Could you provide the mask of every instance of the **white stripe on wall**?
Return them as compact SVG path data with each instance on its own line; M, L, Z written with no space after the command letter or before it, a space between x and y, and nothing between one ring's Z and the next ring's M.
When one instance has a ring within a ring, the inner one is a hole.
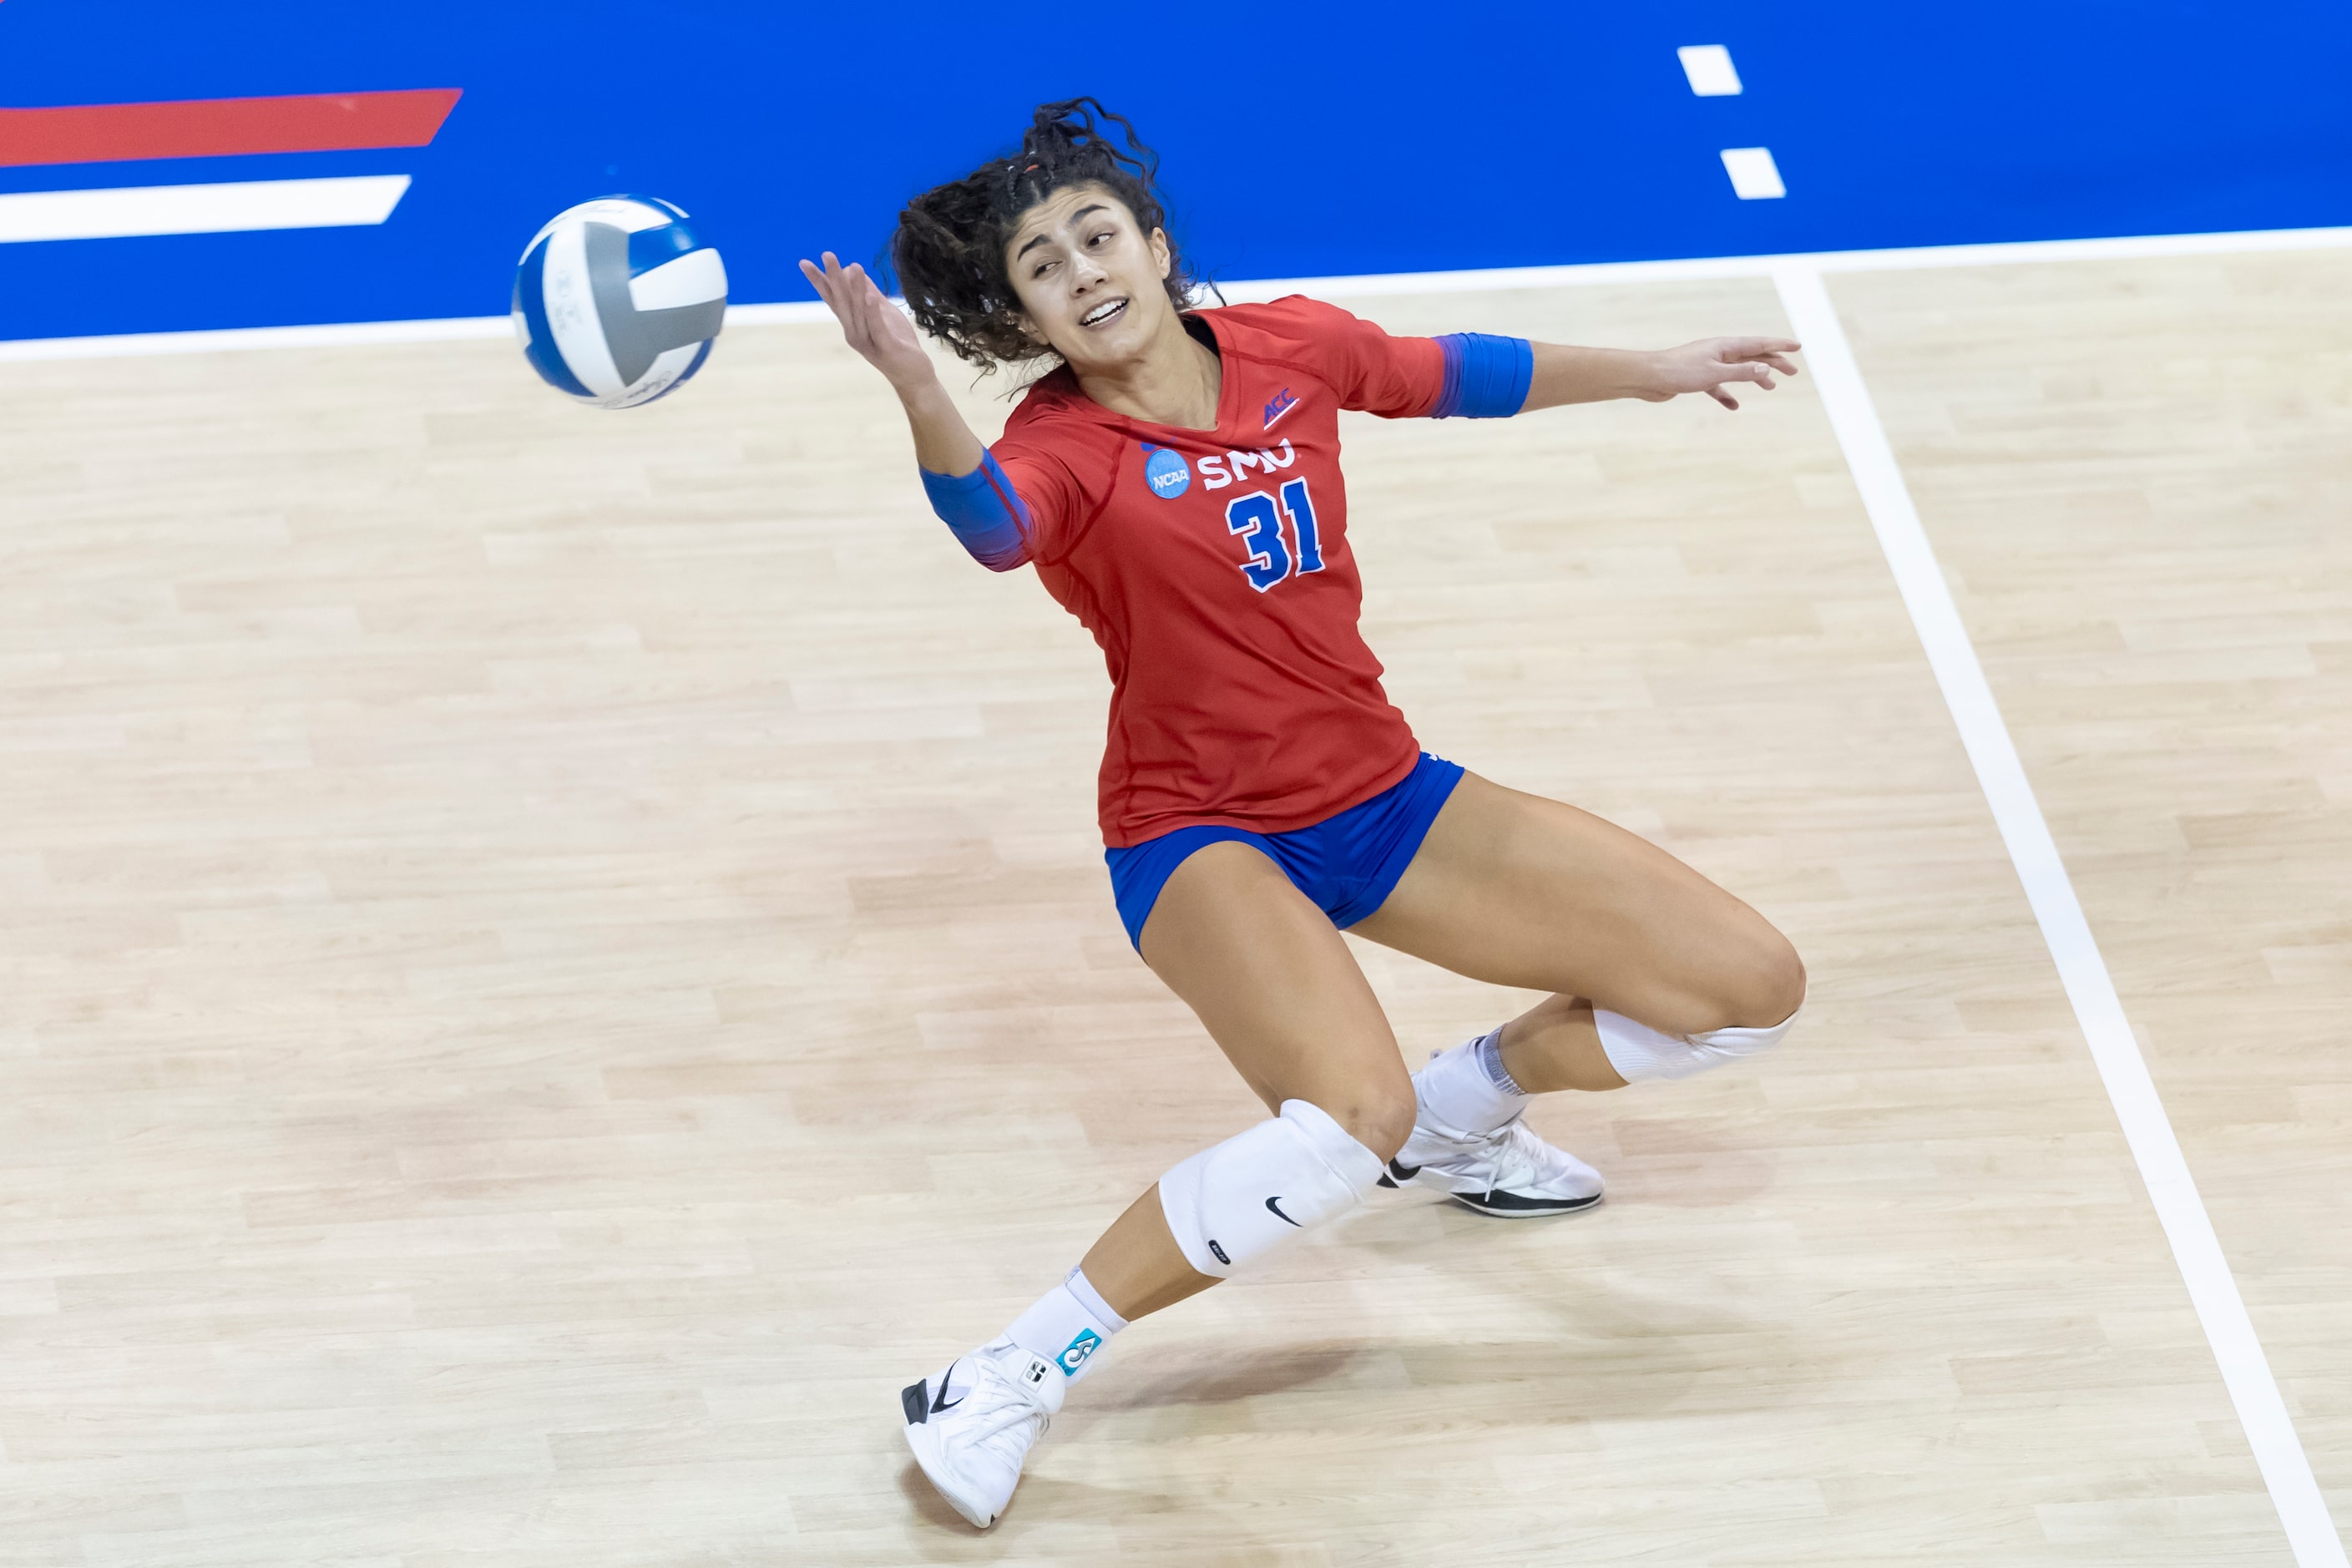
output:
M0 243L9 243L377 225L385 221L410 185L410 175L393 174L290 180L31 192L0 195Z
M2347 1568L2347 1556L2143 1056L1927 535L1817 266L1792 260L1776 269L1776 285L1872 523L2016 870L2168 1240L2299 1568Z

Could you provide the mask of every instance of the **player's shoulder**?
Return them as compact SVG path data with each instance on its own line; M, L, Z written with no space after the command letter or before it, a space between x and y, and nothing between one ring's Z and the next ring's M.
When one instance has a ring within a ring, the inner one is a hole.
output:
M1098 422L1098 407L1080 388L1074 374L1066 364L1058 366L1029 385L1007 419L1004 434L1007 438L1018 437L1033 445L1050 446L1081 437Z
M1053 460L1081 479L1119 446L1120 435L1106 422L1104 410L1085 395L1069 368L1063 364L1029 385L1008 417L1002 436L991 447L1003 458L1016 457Z
M1084 398L1074 374L1066 364L1061 364L1038 378L1024 389L1007 424L1032 422L1066 409L1073 400Z
M1221 306L1199 313L1212 317L1222 351L1293 374L1303 374L1337 384L1349 380L1353 362L1361 352L1364 333L1381 336L1379 329L1339 307L1305 295L1291 295L1269 301Z
M1219 328L1242 340L1258 340L1269 344L1316 346L1328 342L1334 335L1361 329L1366 323L1339 307L1305 295L1290 295L1268 301L1224 305L1204 309L1196 313L1213 318Z

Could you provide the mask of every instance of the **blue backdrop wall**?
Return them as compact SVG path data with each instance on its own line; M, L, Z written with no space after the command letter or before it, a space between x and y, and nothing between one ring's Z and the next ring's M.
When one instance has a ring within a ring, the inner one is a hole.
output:
M396 7L139 0L6 0L0 4L0 108L425 88L464 89L431 146L398 150L0 168L0 193L376 173L410 174L414 185L381 227L0 244L0 335L7 338L501 313L518 251L545 216L584 197L629 189L679 202L725 252L737 300L808 298L793 261L823 247L875 256L903 198L1013 142L1036 101L1089 90L1132 117L1160 150L1181 236L1210 275L1235 279L2352 223L2352 7L2336 1L2102 0L1934 9L1861 0L1614 6L1507 0L1472 10L1309 0L1262 7L1094 11L913 1L888 8L600 0L415 0ZM1746 84L1739 97L1694 97L1675 52L1688 44L1727 45ZM1738 200L1717 153L1769 146L1789 186L1782 200Z

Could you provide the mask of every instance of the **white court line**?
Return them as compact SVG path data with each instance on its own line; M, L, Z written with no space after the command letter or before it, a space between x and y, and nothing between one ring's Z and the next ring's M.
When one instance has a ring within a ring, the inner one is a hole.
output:
M2347 1559L2144 1058L1906 488L1817 265L1790 260L1775 270L1775 282L1877 536L2075 1013L2300 1568L2346 1568Z
M1823 271L1865 271L2352 248L2352 226L2106 237L1881 249L1580 264L1559 266L1244 281L1221 285L1231 300L1263 300L1298 291L1328 298L1432 294L1629 283L1773 277L1781 267L1799 262Z
M42 191L0 195L0 244L380 225L388 217L412 183L406 174L266 181Z
M344 347L514 338L510 316L498 316L335 323L281 327L215 330L0 342L0 363L292 349ZM818 300L729 306L725 322L734 326L761 326L831 321L829 310Z
M1961 246L1582 264L1560 266L1235 281L1220 286L1230 301L1264 300L1300 291L1331 299L1740 278L1771 278L1780 268L1797 262L1825 271L1877 270L2352 248L2352 226L2000 243ZM478 317L9 341L0 339L0 363L288 348L356 346L495 338L511 333L509 317ZM828 315L818 301L730 304L727 323L741 326L822 322Z
M830 322L833 319L829 309L819 300L730 304L726 317L726 324L751 326Z

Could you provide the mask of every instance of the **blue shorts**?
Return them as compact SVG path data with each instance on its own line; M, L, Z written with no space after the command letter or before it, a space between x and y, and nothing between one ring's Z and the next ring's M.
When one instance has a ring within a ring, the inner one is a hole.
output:
M1462 766L1423 752L1410 774L1382 793L1309 826L1273 835L1226 826L1183 826L1137 846L1105 849L1118 912L1131 942L1139 948L1140 933L1168 879L1187 858L1209 844L1229 840L1251 844L1275 861L1294 884L1342 930L1368 917L1381 906L1414 857L1433 822L1464 774Z

